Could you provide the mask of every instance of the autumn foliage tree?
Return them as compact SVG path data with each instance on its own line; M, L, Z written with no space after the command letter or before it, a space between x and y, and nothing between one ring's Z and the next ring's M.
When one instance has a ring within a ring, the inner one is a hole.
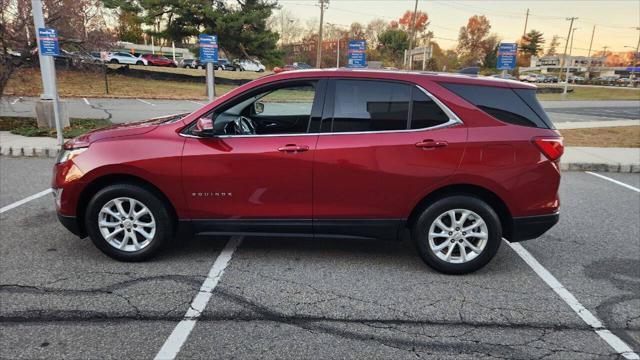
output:
M411 11L406 11L402 17L398 21L398 26L404 30L411 33L414 29L413 22L413 16L415 14ZM429 18L427 12L417 11L415 19L415 32L419 33L425 30L428 24L428 20Z
M491 27L489 20L484 16L473 15L475 16L470 17L466 26L462 26L459 31L457 51L460 59L460 63L464 66L475 66L482 63L482 61L485 57L488 50L487 43Z

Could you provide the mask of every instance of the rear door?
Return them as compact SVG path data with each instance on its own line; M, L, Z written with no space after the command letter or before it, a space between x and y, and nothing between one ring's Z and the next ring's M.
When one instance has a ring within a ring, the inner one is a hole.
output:
M314 231L319 235L329 235L335 233L377 237L394 236L398 225L424 194L444 181L458 167L465 145L466 129L456 117L422 89L412 84L373 80L349 79L336 79L329 84L325 109L321 126L322 130L316 147L313 176L314 188Z

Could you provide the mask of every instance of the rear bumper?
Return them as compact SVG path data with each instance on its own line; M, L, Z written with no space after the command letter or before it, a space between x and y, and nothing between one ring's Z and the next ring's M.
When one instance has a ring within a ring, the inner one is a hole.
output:
M508 240L512 242L517 242L527 240L534 239L542 235L552 227L559 221L559 213L555 213L553 214L513 218L511 235Z
M70 216L64 215L58 212L57 216L62 225L68 230L74 234L82 238L86 236L86 235L80 225L76 216Z

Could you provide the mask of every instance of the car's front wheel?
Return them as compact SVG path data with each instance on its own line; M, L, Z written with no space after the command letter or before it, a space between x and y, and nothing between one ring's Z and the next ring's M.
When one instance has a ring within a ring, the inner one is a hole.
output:
M487 203L476 197L464 195L456 195L443 198L433 203L424 210L415 223L412 230L412 236L416 244L419 254L428 265L438 271L448 274L463 274L473 272L485 266L496 254L501 242L502 234L502 228L499 218L496 213Z
M172 235L174 222L171 213L163 201L151 191L137 185L124 183L108 186L97 192L89 202L85 215L85 224L88 234L95 245L108 256L123 261L142 261L154 256L170 239Z

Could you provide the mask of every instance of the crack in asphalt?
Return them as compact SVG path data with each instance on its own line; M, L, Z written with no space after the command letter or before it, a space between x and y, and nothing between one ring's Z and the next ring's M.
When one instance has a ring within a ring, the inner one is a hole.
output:
M224 289L217 289L214 294L242 307L244 312L222 316L205 312L199 317L199 321L210 322L276 322L296 327L315 334L320 333L352 340L374 342L384 346L418 355L427 351L438 353L479 354L497 358L531 358L531 354L515 347L531 348L542 351L548 356L561 352L601 356L606 354L597 354L571 349L550 348L531 344L539 341L545 344L544 335L559 331L577 331L592 332L588 326L555 325L543 324L518 324L491 322L459 321L440 321L409 319L387 319L347 318L320 316L288 315L251 301L239 295ZM121 289L141 280L137 279L116 284L100 289L44 289L32 286L1 285L0 291L16 293L63 294L71 295L91 293L110 294L123 299L135 310L135 314L112 312L66 310L51 311L47 310L33 309L0 315L0 319L5 325L31 323L72 322L77 325L84 323L129 321L179 321L184 319L181 315L167 316L178 308L190 303L190 301L183 302L164 312L140 310L126 295L114 293L114 289ZM465 335L480 330L503 329L541 331L541 335L527 342L514 344L467 339L463 336L447 337L443 340L439 333L428 334L424 326L445 326L449 329L461 329ZM195 279L187 276L158 276L153 279L169 279L192 285ZM385 335L364 333L359 329L349 329L345 327L358 325L364 326L375 331L390 331L392 335ZM405 330L403 326L418 326L423 330L418 333ZM412 340L393 335L396 333L414 336ZM428 338L428 340L414 338L416 337Z

